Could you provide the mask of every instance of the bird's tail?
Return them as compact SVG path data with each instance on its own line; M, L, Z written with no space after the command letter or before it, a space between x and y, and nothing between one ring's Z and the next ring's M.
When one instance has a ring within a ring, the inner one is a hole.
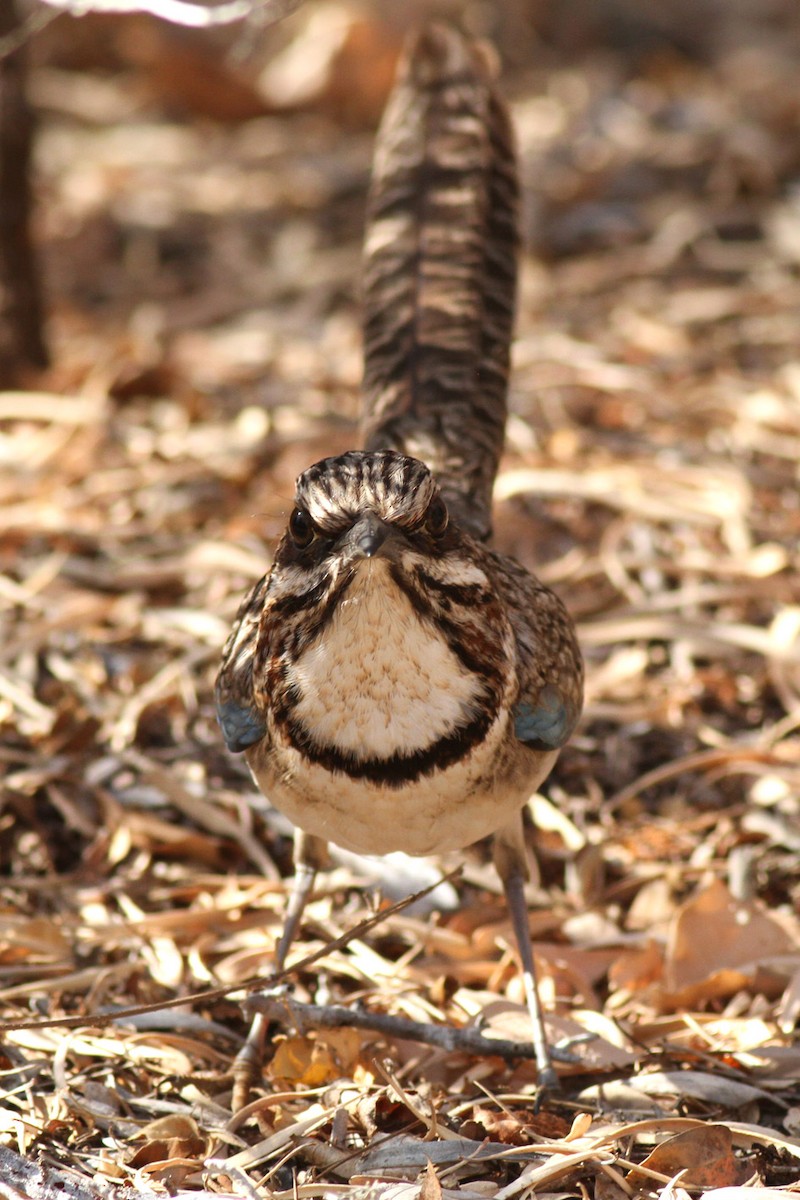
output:
M368 214L364 274L364 334L363 432L366 450L392 448L425 461L433 471L455 516L476 535L487 539L491 526L491 493L504 438L506 398L517 273L517 173L512 131L506 108L494 89L489 59L483 50L449 26L434 24L410 38L377 138Z

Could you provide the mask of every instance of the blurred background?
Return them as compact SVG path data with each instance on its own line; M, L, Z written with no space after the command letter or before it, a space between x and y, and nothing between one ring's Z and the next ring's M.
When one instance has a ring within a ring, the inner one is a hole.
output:
M312 386L319 370L351 397L358 375L356 339L346 340L357 298L359 242L372 139L406 30L433 14L450 16L493 43L500 58L504 91L514 105L522 160L525 240L533 259L564 260L658 242L678 272L701 240L704 259L729 252L734 273L747 243L752 251L766 235L796 262L796 188L800 162L798 71L800 12L792 0L548 0L505 0L501 3L344 3L308 1L285 20L266 26L257 18L215 31L188 30L145 15L59 16L32 38L30 94L39 117L37 234L47 280L51 335L59 352L84 324L110 332L125 327L137 345L123 347L125 388L141 365L171 364L188 386L223 391L233 384L242 400L254 386L262 403L286 396L288 360L303 359L296 382ZM195 352L197 335L204 339L203 365ZM336 377L350 351L349 376ZM527 271L529 290L542 279Z

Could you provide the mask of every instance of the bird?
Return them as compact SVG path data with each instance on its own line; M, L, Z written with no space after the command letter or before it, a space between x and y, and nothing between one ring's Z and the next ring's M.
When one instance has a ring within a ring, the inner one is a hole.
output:
M496 70L488 50L451 25L431 23L409 36L376 139L364 242L361 448L311 464L298 478L291 513L269 570L243 600L224 650L216 684L217 716L229 751L243 754L259 790L296 826L295 878L275 959L281 968L330 842L362 854L440 855L491 837L493 859L504 887L522 968L539 1083L544 1090L557 1086L539 1002L524 887L529 874L521 815L575 729L583 706L583 663L573 623L562 601L519 563L492 547L492 492L504 441L519 252L517 167L511 118L495 84ZM256 1017L240 1067L250 1077L264 1037L264 1018Z

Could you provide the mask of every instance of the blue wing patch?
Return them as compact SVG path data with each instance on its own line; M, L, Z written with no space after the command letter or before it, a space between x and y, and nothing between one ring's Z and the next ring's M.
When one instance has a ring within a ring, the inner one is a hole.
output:
M553 685L546 685L542 690L535 706L525 701L520 701L513 709L514 726L516 737L532 749L548 751L555 750L563 745L571 733L575 722L575 716L570 705L566 702L560 692Z
M255 709L238 705L232 699L218 705L217 716L227 747L233 753L241 752L261 739L266 734L266 724Z

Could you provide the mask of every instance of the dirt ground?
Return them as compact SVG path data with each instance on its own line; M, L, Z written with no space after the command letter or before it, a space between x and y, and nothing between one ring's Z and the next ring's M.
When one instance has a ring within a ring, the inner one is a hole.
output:
M240 985L270 973L291 867L291 831L222 746L211 693L220 650L244 590L267 569L300 469L356 442L360 375L359 248L374 129L405 27L432 7L419 1L406 12L312 1L278 27L199 36L139 18L60 19L34 35L31 96L38 110L36 219L53 364L22 391L0 393L0 1090L0 1168L23 1160L92 1194L267 1196L596 1197L787 1194L800 1177L800 1054L794 1032L800 1006L800 586L796 569L800 519L800 10L793 1L677 4L461 5L467 24L495 40L520 144L525 236L507 449L497 487L497 542L557 589L576 618L589 672L585 718L531 812L530 840L542 877L531 889L531 922L553 1041L570 1041L573 1060L558 1065L564 1089L534 1113L535 1069L518 1054L428 1044L369 1023L375 1015L524 1042L527 1022L501 891L484 852L442 863L336 861L317 889L291 962L317 957L296 971L253 1105L232 1117L229 1065L247 1030ZM408 910L381 910L461 863L462 872ZM338 1005L365 1020L324 1028Z

